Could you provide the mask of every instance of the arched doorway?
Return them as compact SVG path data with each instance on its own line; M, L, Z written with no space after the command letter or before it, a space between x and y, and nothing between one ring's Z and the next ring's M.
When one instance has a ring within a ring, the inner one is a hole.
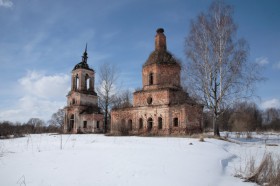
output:
M153 126L153 119L152 118L148 118L147 125L147 130L150 131L152 130Z
M74 114L71 114L70 119L68 130L68 132L71 132L73 130L74 126Z

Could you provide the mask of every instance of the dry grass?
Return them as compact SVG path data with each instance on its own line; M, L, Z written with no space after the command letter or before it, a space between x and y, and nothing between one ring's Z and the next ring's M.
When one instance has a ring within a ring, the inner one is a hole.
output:
M273 186L280 186L280 157L278 156L274 156L270 153L265 153L259 165L257 167L256 165L256 161L254 157L252 156L250 157L245 166L245 168L241 168L235 176L243 178L245 181L250 182L254 182L260 185Z
M199 140L201 142L205 142L203 135L200 135Z
M248 139L252 139L252 133L250 132L246 132L246 138Z

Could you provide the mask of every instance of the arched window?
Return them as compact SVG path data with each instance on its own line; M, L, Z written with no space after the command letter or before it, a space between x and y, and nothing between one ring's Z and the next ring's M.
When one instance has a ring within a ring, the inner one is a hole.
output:
M132 131L132 120L130 118L128 121L128 130L131 131Z
M153 126L153 119L152 118L148 118L147 125L147 127L148 131L152 130Z
M141 117L139 120L139 129L142 129L143 127L143 119Z
M179 121L177 117L175 118L173 118L173 125L174 127L178 127Z
M76 87L75 85L75 90L78 90L79 88L79 78L78 73L75 78L75 83Z
M89 90L90 86L90 79L88 75L89 74L86 74L85 79L85 86L86 90Z
M162 129L162 118L160 117L158 117L158 129Z
M149 85L153 85L154 83L154 82L153 79L154 81L153 77L154 79L153 75L154 77L153 73L150 73L149 76Z

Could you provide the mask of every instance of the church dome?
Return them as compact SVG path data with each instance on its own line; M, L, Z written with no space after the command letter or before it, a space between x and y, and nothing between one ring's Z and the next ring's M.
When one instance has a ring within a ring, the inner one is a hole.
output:
M82 61L74 66L73 71L77 69L85 69L93 71L93 69L91 69L87 63L88 56L87 55L87 44L85 50L85 51L82 57Z
M144 66L152 64L179 64L176 58L168 51L167 50L166 41L166 37L164 34L164 29L162 28L160 28L156 30L157 33L155 37L155 49L149 56L147 60L144 65Z
M156 50L152 52L145 63L144 66L146 65L155 64L174 64L178 63L175 57L173 57L173 55L167 51L161 50L162 51L158 50Z
M81 69L94 70L90 68L88 64L84 61L81 62L75 65L76 66L72 69L74 70L79 69Z

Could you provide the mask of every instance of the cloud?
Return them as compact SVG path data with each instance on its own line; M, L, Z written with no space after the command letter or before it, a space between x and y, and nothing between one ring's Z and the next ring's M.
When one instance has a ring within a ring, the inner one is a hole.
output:
M0 8L2 6L7 8L11 8L13 6L13 2L10 0L0 0Z
M26 95L29 95L41 98L55 98L61 96L64 92L64 96L68 90L69 92L68 88L70 85L68 82L70 77L69 76L65 74L47 75L34 71L28 71L27 75L19 79L19 83Z
M50 119L51 115L59 109L66 105L66 99L65 97L70 88L70 78L68 75L62 74L46 75L42 73L34 71L28 71L26 75L18 80L19 84L17 90L22 93L22 96L16 100L14 105L11 105L9 109L1 110L0 113L0 120L4 120L26 122L31 118L40 118L46 121Z
M280 108L280 100L279 100L275 98L269 100L267 100L261 103L261 107L264 109L273 108Z
M256 63L257 63L261 66L263 66L269 64L268 58L266 57L258 57L260 58L256 58Z

